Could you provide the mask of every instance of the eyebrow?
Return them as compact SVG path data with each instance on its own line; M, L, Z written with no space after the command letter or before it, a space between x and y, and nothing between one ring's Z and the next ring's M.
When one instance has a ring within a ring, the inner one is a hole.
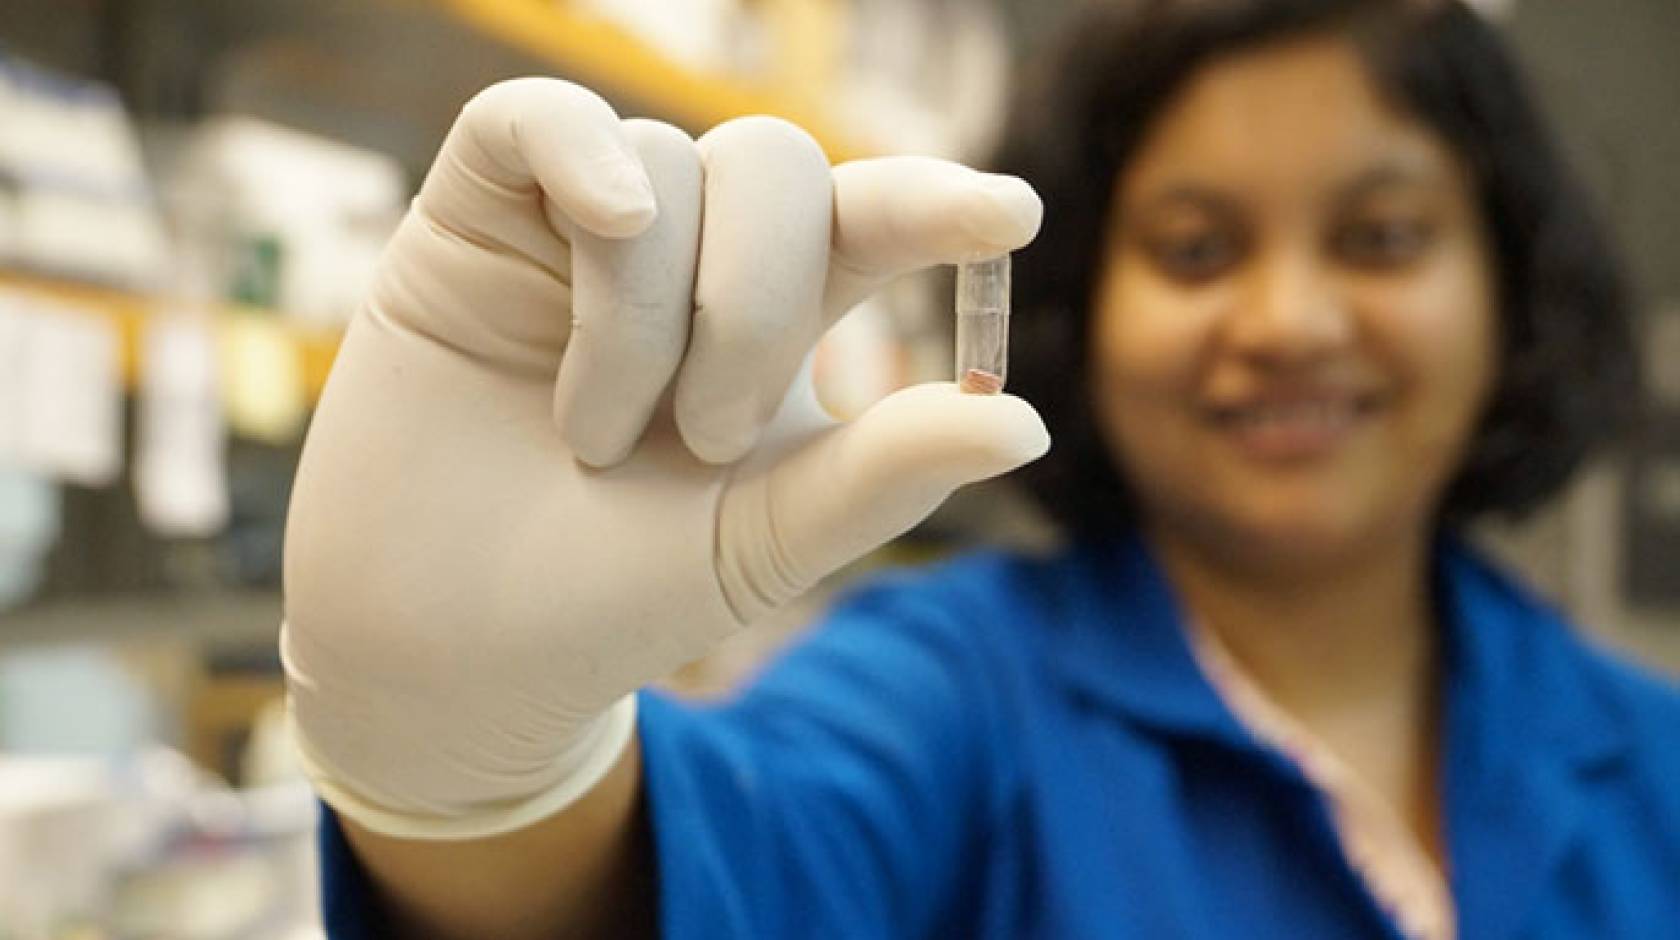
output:
M1350 202L1383 189L1411 187L1434 188L1448 183L1449 179L1437 168L1390 160L1363 171L1349 181L1337 187L1334 198L1338 202Z
M1333 192L1333 202L1340 204L1351 202L1385 189L1410 187L1435 188L1451 183L1450 176L1439 167L1390 157L1359 172L1347 181L1336 186ZM1149 195L1124 213L1129 216L1143 216L1174 206L1189 206L1214 215L1228 216L1240 214L1242 210L1239 202L1217 188L1198 182L1175 182L1163 190Z
M1147 213L1177 205L1188 205L1213 214L1226 215L1235 213L1237 208L1229 197L1215 189L1191 183L1180 183L1172 186L1162 192L1151 195L1132 208L1134 213Z

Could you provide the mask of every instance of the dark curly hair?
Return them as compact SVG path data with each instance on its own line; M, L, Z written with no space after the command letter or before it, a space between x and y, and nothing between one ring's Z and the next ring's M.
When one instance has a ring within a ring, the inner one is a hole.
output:
M1045 224L1038 240L1016 256L1011 387L1041 410L1057 443L1049 455L1020 473L1020 483L1067 535L1098 534L1133 524L1137 511L1093 412L1088 340L1115 183L1172 93L1205 63L1220 56L1286 37L1319 32L1336 32L1353 40L1375 80L1391 100L1438 133L1470 166L1496 261L1501 323L1497 381L1463 461L1438 507L1444 522L1460 523L1488 513L1517 518L1558 491L1588 455L1629 426L1638 386L1627 295L1617 259L1583 189L1564 163L1506 48L1492 28L1458 0L1105 0L1077 13L1022 85L993 167L1028 179L1045 200Z

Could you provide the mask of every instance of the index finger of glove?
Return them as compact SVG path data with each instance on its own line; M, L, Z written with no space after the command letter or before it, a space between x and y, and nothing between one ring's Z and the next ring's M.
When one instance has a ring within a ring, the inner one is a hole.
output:
M631 239L607 239L580 232L573 236L573 325L556 383L555 418L575 456L594 467L607 467L625 458L634 448L680 362L688 337L701 218L702 170L696 144L682 130L657 122L633 119L624 125L658 188L661 215L643 234Z
M423 187L419 200L434 221L472 241L509 248L563 275L565 266L563 231L548 222L553 216L597 235L616 238L639 234L657 214L652 186L613 109L599 96L581 86L555 79L529 78L498 83L479 93L464 107Z

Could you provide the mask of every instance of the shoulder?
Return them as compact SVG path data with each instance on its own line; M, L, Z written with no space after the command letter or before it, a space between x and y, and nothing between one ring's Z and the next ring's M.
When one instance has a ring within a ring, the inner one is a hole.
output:
M867 674L871 684L930 693L943 689L969 699L977 694L993 699L1015 699L1009 688L1030 696L1040 683L1038 672L1046 642L1047 598L1054 596L1053 573L1064 560L1003 551L970 551L929 564L888 568L865 575L840 591L811 630L760 677L775 689L793 684L812 689L812 677L830 675L852 677Z
M1048 606L1059 596L1058 583L1063 570L1076 562L1066 551L1036 555L1002 550L967 551L930 564L892 568L869 575L840 593L831 607L824 629L858 629L862 620L886 628L961 637L964 644L1009 645L1028 642L1035 626L1047 618Z
M1623 655L1572 635L1582 667L1595 689L1629 733L1633 751L1641 765L1659 769L1668 780L1680 778L1680 686L1675 680Z
M1657 840L1671 854L1680 835L1680 790L1673 782L1680 778L1680 685L1618 652L1611 651L1571 630L1569 640L1574 646L1579 667L1609 721L1600 726L1603 736L1619 744L1612 752L1619 758L1606 766L1605 783L1615 782L1611 792L1619 794L1641 822L1629 837L1641 841Z
M1007 603L1025 599L1036 583L1045 579L1054 568L1067 562L1064 554L1032 555L1014 551L984 549L965 551L928 564L889 568L864 579L845 594L847 598L866 596L901 598L913 602L919 599L962 600L966 602Z
M1680 683L1610 647L1519 580L1483 558L1467 556L1460 569L1473 582L1484 610L1504 610L1509 616L1500 618L1520 627L1509 640L1515 660L1510 665L1520 681L1533 687L1529 691L1542 697L1536 703L1551 702L1553 711L1562 706L1569 713L1558 718L1572 725L1591 722L1601 734L1621 739L1625 746L1621 753L1632 758L1635 773L1648 779L1680 778ZM1585 733L1587 728L1575 727L1576 733Z
M1512 603L1522 609L1538 634L1539 645L1582 679L1589 693L1606 705L1629 729L1636 729L1645 740L1657 739L1674 759L1680 762L1680 682L1608 646L1590 626L1581 624L1512 577L1493 572L1485 575Z

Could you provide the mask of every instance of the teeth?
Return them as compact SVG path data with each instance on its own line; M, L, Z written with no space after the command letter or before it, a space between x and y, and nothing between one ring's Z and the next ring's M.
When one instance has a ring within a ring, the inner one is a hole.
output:
M1237 424L1247 428L1264 428L1286 426L1331 430L1343 427L1350 423L1353 417L1354 409L1351 403L1303 402L1280 405L1264 406L1246 410L1236 416Z

